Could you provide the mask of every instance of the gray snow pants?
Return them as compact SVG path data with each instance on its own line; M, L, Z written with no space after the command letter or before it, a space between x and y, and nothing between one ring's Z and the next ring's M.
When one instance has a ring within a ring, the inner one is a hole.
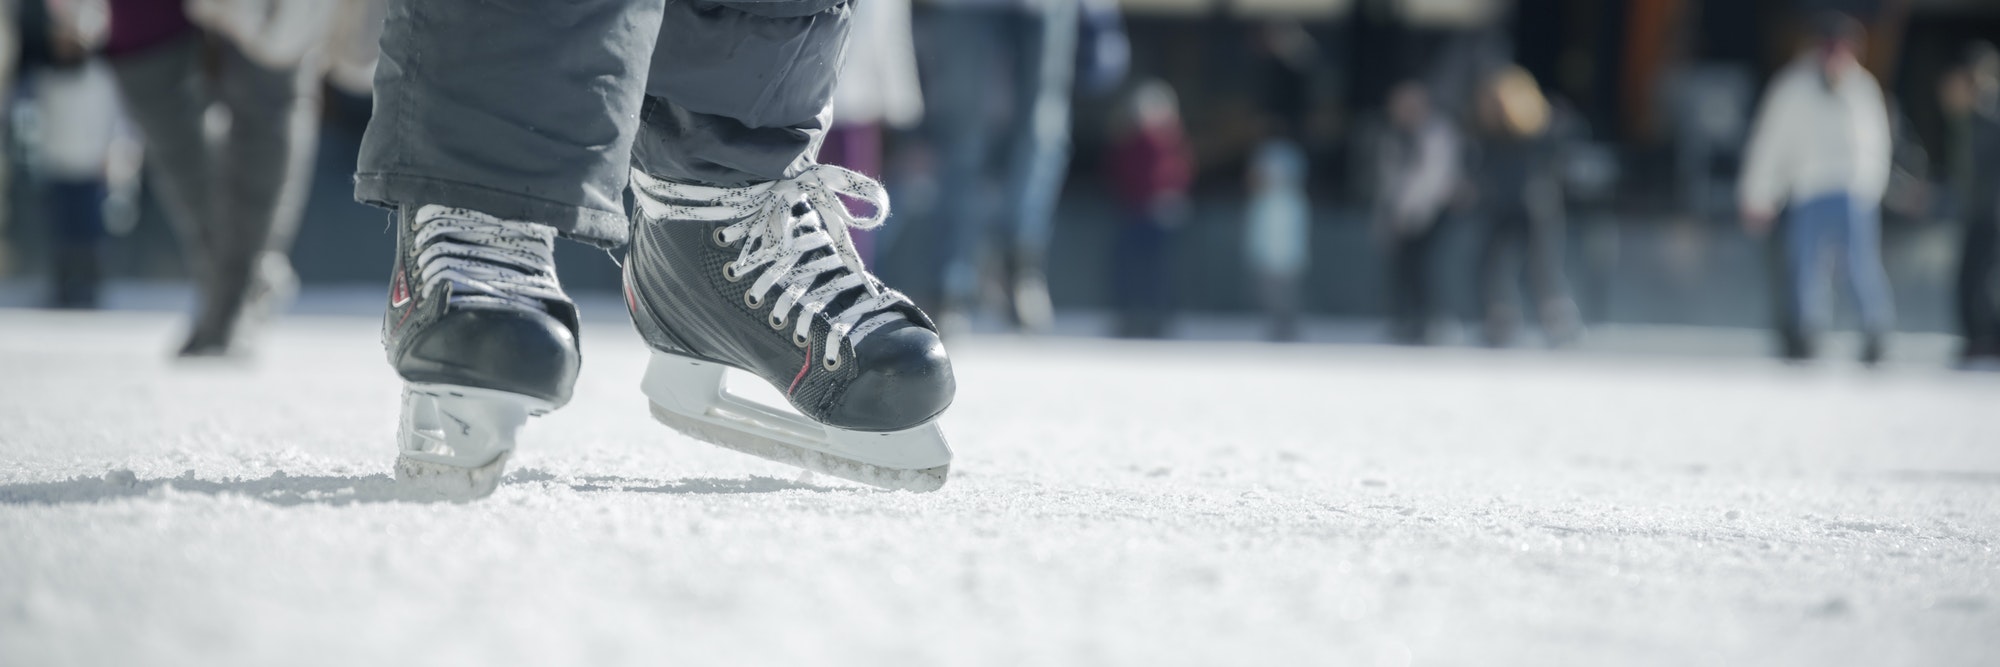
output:
M365 135L356 176L356 199L388 207L438 204L551 225L568 237L602 246L621 245L628 236L623 195L630 169L685 182L731 187L793 176L812 164L830 120L829 102L849 25L847 0L752 0L715 3L673 0L390 0L375 83L374 115Z

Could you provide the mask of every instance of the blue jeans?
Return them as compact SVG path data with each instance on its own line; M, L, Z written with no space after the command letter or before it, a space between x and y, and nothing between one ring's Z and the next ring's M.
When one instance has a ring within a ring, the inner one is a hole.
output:
M991 222L998 220L1014 260L1040 264L1050 239L1053 210L1068 165L1070 135L1070 103L1079 15L1075 3L1055 1L1038 10L1005 6L936 6L920 19L928 44L924 81L926 125L938 150L941 165L938 197L926 218L938 226L941 289L948 304L967 305L978 289L977 260ZM987 196L987 168L995 151L1006 151L997 201ZM991 123L994 108L1009 108L1002 128Z
M1813 198L1791 206L1785 240L1791 275L1791 308L1803 333L1825 328L1830 307L1826 272L1830 258L1840 265L1845 286L1859 314L1863 331L1872 334L1884 334L1894 326L1893 300L1881 259L1879 215L1874 207L1858 205L1850 195L1838 194Z

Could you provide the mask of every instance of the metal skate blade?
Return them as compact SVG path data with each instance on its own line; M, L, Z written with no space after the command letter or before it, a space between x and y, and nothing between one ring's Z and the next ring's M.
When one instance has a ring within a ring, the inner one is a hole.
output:
M399 487L412 500L467 502L484 498L496 491L512 451L503 451L492 461L482 466L466 467L428 459L419 454L406 453L398 457L394 468Z
M517 433L530 417L545 414L554 407L547 401L523 395L476 387L410 382L405 387L398 432L399 456L394 470L401 485L413 500L476 500L492 494L498 486L516 441Z
M762 458L877 487L918 491L933 491L943 486L953 455L935 421L895 432L864 432L833 427L732 394L724 389L726 365L655 351L642 384L656 419L690 437Z
M950 464L921 469L902 469L881 466L802 447L750 430L743 430L680 414L652 402L649 407L655 419L681 433L698 440L782 464L789 465L884 489L928 492L940 489L947 480Z

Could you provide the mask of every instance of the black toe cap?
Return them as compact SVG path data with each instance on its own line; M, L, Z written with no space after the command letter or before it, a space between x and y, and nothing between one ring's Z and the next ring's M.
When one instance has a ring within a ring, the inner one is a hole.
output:
M934 418L947 408L955 395L955 380L944 346L935 332L912 324L898 322L870 334L856 348L853 360L858 374L845 391L842 402L827 415L830 424L844 428L871 431L893 431L911 428Z
M564 324L544 312L496 308L462 308L451 311L412 335L395 367L406 381L463 385L517 393L563 404L569 400L580 364L576 335Z

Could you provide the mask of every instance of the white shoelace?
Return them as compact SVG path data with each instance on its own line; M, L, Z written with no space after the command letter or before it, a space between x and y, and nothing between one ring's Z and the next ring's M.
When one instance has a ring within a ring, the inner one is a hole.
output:
M755 308L769 302L772 308L767 323L775 329L792 322L794 343L808 343L814 315L823 315L831 326L822 357L829 368L839 367L842 339L856 345L882 326L906 318L891 307L909 300L868 273L853 244L850 230L880 227L890 210L882 185L860 174L834 165L815 165L794 178L738 188L723 188L668 182L634 169L632 179L641 206L651 218L673 221L737 221L718 230L716 239L725 245L742 244L737 259L725 266L725 278L736 281L762 269L745 294L745 303ZM854 197L872 206L873 215L854 218L839 195ZM858 288L864 291L837 313L823 313L840 294ZM791 208L802 200L817 213L818 223L791 215ZM806 254L825 248L827 255L801 264ZM845 271L815 287L823 277Z
M520 306L547 312L547 300L568 301L557 279L552 253L556 230L546 225L503 220L475 211L430 205L418 210L415 243L418 248L419 285L427 293L443 280L452 283L452 303Z

